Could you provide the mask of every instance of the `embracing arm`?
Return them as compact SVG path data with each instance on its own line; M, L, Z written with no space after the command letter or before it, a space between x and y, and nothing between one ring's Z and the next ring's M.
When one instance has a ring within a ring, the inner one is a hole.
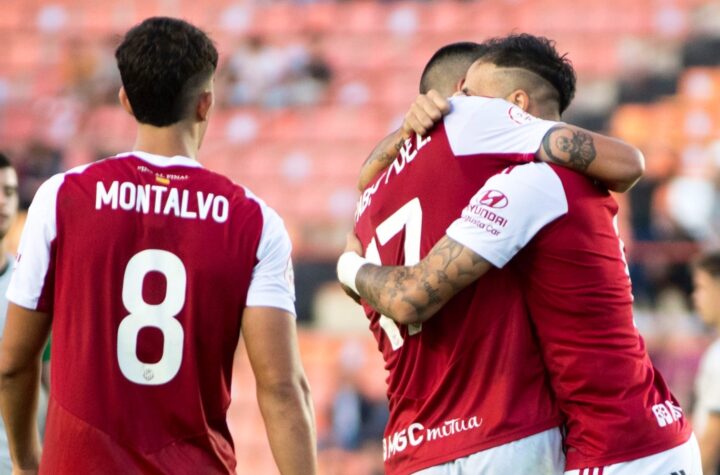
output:
M0 405L7 432L11 458L16 472L34 473L38 468L40 453L40 444L36 421L41 365L41 354L49 335L51 320L48 314L26 309L9 302L6 325L0 347Z
M413 266L378 266L367 263L361 266L354 277L354 283L352 274L344 278L341 270L343 257L339 263L339 274L343 283L349 287L355 287L359 295L370 305L379 312L400 324L420 323L428 319L447 303L456 294L480 277L491 268L491 264L473 251L445 235L422 261Z
M450 105L447 99L443 97L435 90L431 90L425 95L419 95L405 116L401 127L383 139L374 149L364 163L361 170L358 185L360 191L364 190L378 174L393 162L406 140L414 134L423 136L446 114L450 111Z
M565 167L573 169L601 182L610 190L618 192L624 192L631 188L640 178L644 171L644 158L642 153L636 148L619 140L592 132L570 125L561 124L550 129L543 139L541 147L536 156L543 161L558 164Z
M375 148L363 164L360 173L358 184L358 189L361 191L365 189L380 172L386 168L392 163L402 147L406 139L402 133L402 129L398 129L383 139Z

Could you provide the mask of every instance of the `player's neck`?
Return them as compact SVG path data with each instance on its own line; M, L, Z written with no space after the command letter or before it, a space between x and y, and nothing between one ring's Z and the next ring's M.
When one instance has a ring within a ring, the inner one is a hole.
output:
M139 124L136 139L134 146L134 150L162 156L170 157L179 155L196 159L199 147L199 141L196 135L197 131L193 128L181 123L166 127L157 127L145 124Z

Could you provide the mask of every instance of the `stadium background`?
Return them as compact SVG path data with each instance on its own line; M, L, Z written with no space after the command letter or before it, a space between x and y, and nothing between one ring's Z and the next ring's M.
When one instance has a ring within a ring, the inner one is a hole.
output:
M39 184L52 173L132 148L134 122L115 104L119 81L112 54L122 32L145 17L156 15L181 16L211 33L222 56L217 80L218 104L200 156L203 164L249 187L281 213L293 238L302 355L315 398L323 474L368 474L382 471L378 434L384 418L384 377L381 360L360 312L334 284L334 261L352 224L358 168L376 142L397 126L416 93L422 66L439 46L455 41L483 39L512 32L542 34L556 40L559 51L568 53L578 72L578 93L564 120L619 136L642 148L647 158L647 175L635 189L622 197L621 231L627 247L635 289L637 320L652 357L688 410L692 403L692 383L699 356L710 339L693 314L688 298L691 286L686 262L700 250L718 247L720 227L720 2L707 0L508 0L417 2L314 2L310 0L291 2L212 0L3 0L0 16L0 144L19 169L22 206L27 206ZM241 349L238 353L230 420L239 460L238 473L274 473L247 361ZM22 224L20 219L9 241L13 250Z

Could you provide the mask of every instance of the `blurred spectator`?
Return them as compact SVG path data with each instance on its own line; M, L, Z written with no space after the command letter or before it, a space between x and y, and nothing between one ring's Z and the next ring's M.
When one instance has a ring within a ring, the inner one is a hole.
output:
M703 355L696 381L696 401L693 417L694 430L699 439L703 465L703 472L707 475L716 475L720 466L720 338L716 338ZM693 272L695 289L693 295L696 310L705 324L712 329L715 336L720 328L720 263L720 252L704 255L696 262Z
M30 143L27 148L18 153L15 160L15 166L19 179L18 193L20 209L27 209L40 185L53 175L61 171L62 165L62 151L48 146L40 142Z
M61 64L61 74L68 93L86 104L94 106L105 104L116 104L118 91L121 84L114 57L114 50L116 41L114 37L109 36L101 39L87 39L79 37L73 37L67 42L63 60Z
M360 370L364 365L365 354L356 342L348 342L341 351L340 362L339 387L335 395L332 406L332 429L333 439L336 445L345 450L352 451L363 448L367 444L377 444L382 438L389 414L386 400L377 400L365 395L358 381Z
M246 105L260 105L272 108L303 105L314 105L321 101L332 77L332 72L322 52L322 43L319 36L314 36L309 40L309 44L292 44L284 47L270 46L262 36L251 36L232 54L222 74L226 81L227 93L226 103L231 106Z

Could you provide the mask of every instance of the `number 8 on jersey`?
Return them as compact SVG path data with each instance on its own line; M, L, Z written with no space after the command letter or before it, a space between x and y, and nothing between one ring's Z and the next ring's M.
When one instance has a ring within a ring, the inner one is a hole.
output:
M182 359L184 331L176 317L184 306L187 279L185 267L180 259L174 254L164 250L148 249L135 254L129 261L124 274L122 293L122 300L126 310L130 312L121 322L118 329L117 344L117 357L121 372L127 379L135 383L145 385L162 385L173 379L180 369ZM146 363L139 360L136 354L139 331L147 327L155 327L163 333L163 351L160 360L155 363ZM142 292L143 282L146 275L153 271L161 273L167 281L165 298L160 304L150 304L144 300Z

